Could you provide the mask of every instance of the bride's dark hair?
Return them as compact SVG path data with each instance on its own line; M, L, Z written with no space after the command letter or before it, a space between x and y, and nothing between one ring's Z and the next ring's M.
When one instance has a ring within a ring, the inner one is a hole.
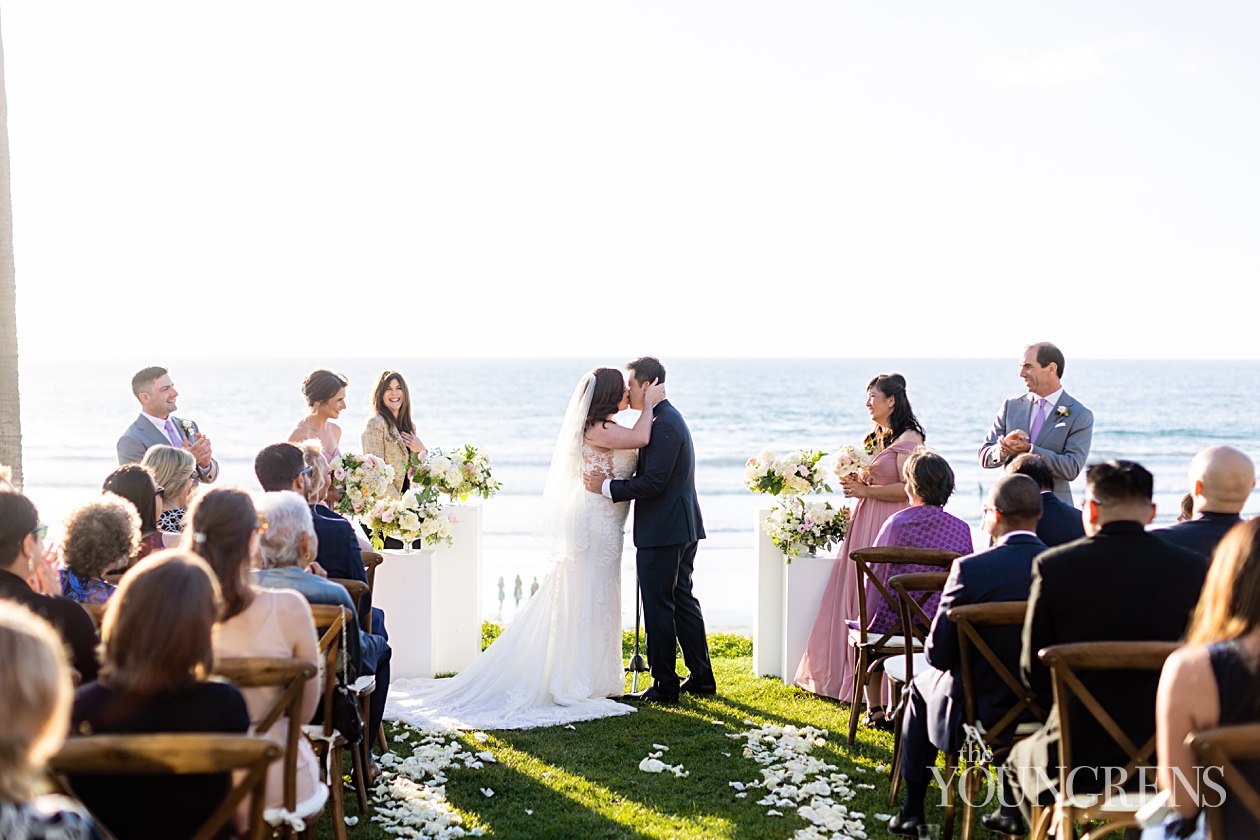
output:
M584 428L591 428L597 423L606 422L609 415L617 413L625 393L625 379L620 370L604 367L593 370L594 380L592 400L587 415Z
M890 429L886 431L877 426L867 435L864 441L868 448L885 448L907 431L912 430L918 433L922 439L927 439L923 429L914 414L906 393L906 380L901 374L879 374L868 383L867 390L876 390L885 397L892 397L895 401L889 420Z

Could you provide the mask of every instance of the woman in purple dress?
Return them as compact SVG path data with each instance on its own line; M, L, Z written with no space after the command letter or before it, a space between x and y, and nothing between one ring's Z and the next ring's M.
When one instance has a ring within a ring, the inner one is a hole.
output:
M905 492L910 505L886 519L874 543L876 547L909 547L939 549L967 555L973 552L971 529L966 523L943 509L954 489L955 479L951 468L943 456L919 446L909 457L904 468ZM898 627L900 614L871 583L867 585L866 599L869 609L873 608L869 617L868 630L880 634ZM880 564L874 571L885 585L893 575L943 571L939 566L908 564ZM884 707L880 704L881 680L873 680L867 684L868 724L879 725L883 720ZM941 594L937 592L930 595L922 605L927 616L935 616Z
M868 384L866 406L875 426L863 441L867 450L876 454L872 464L862 475L841 479L844 496L856 500L849 529L835 562L803 656L796 671L794 683L814 693L846 701L852 695L852 656L848 641L847 621L858 616L856 570L848 558L851 551L871 547L887 518L908 505L901 471L912 451L924 442L924 432L913 412L906 391L906 380L899 374L878 375Z

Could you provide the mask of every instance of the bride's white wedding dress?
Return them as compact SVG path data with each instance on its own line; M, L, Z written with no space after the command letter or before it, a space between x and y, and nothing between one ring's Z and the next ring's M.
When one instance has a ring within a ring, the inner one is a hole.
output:
M391 682L385 717L423 728L516 729L550 726L634 712L635 708L608 698L623 695L625 681L621 652L620 567L629 503L615 503L603 496L585 491L581 476L591 473L614 478L629 478L635 470L636 451L600 451L583 442L585 408L591 404L589 376L578 386L558 444L545 496L547 511L546 535L555 565L536 593L492 645L466 669L450 679L408 679Z

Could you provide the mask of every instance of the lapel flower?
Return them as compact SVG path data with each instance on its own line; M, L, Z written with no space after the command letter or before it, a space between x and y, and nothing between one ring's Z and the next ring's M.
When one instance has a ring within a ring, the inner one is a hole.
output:
M1070 411L1068 407L1064 406L1058 406L1055 411L1056 415L1060 417L1066 418L1070 416Z
M186 434L190 437L194 434L192 421L183 418L180 422Z

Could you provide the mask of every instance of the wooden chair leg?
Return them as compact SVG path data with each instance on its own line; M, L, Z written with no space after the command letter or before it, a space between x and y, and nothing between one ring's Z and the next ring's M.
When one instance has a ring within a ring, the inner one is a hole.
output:
M960 832L961 840L970 840L972 835L974 814L973 804L976 791L974 784L977 770L973 769L964 776L964 794L961 806ZM978 766L970 763L969 768L974 768Z
M366 781L367 781L367 769L363 759L363 751L358 743L350 746L353 770L353 780L361 814L367 814L368 805Z
M390 751L389 748L383 724L378 729L376 735L377 745L381 754L383 754Z
M335 840L346 840L346 833L344 799L344 783L341 775L342 759L342 752L340 747L332 747L332 765L333 770L328 780L332 802L331 815Z
M848 740L848 745L852 746L855 741L859 718L862 712L864 696L866 669L866 652L864 647L859 647L854 650L855 664L853 678L853 691L850 709Z
M956 754L949 754L946 758L946 772L943 778L946 780L946 788L943 792L945 797L945 806L943 810L941 833L941 837L945 840L952 838L955 818L956 800L954 778L959 766Z
M904 712L904 708L901 708L894 720L894 735L893 756L890 770L891 776L889 786L889 805L895 804L896 798L899 792L901 780L902 752L902 728Z

